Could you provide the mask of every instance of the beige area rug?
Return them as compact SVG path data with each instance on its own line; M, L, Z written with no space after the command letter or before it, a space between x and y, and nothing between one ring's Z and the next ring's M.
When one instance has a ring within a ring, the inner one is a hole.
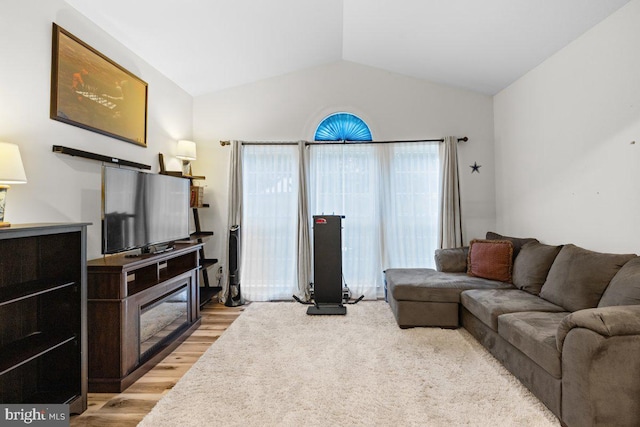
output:
M399 329L386 302L363 302L348 306L347 316L307 316L305 306L295 303L252 303L139 424L145 427L186 426L560 426L558 420L523 386L463 329L445 330L434 328Z

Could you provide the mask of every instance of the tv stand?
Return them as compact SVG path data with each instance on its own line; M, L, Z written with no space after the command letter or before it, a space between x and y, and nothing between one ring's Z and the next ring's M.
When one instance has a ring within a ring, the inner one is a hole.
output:
M116 255L95 259L88 262L88 328L91 332L88 341L88 389L92 392L121 392L128 387L172 351L201 324L198 300L199 274L200 265L199 254L202 244L196 243L176 243L173 250L161 253L145 254L135 258L129 258L124 255Z

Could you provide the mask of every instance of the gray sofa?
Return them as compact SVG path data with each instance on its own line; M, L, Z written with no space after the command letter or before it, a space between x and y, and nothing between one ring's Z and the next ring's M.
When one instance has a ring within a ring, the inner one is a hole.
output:
M436 250L436 269L390 269L385 272L387 300L400 327L436 327L451 328L464 327L557 416L564 426L640 426L640 257L632 254L609 254L590 251L571 244L560 246L545 245L534 239L521 239L487 233L487 238L511 242L513 249L511 280L499 281L468 275L469 248Z

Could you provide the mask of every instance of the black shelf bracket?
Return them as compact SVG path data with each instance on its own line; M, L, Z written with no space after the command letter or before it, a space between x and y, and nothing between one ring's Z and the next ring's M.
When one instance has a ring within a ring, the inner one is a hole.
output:
M98 161L141 169L150 170L152 166L139 163L103 155L58 145L53 145L53 152L73 156L81 157Z

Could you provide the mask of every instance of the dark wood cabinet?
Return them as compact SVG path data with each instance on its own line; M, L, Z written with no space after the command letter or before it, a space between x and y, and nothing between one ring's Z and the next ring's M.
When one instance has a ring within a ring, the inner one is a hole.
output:
M69 403L71 413L81 413L86 409L87 377L86 284L86 224L24 224L0 229L0 403Z
M88 261L88 272L89 392L121 392L161 360L200 325L200 315L198 302L199 272L200 267L199 254L203 244L195 243L176 243L173 250L160 254L143 255L133 258L122 255L115 255Z

